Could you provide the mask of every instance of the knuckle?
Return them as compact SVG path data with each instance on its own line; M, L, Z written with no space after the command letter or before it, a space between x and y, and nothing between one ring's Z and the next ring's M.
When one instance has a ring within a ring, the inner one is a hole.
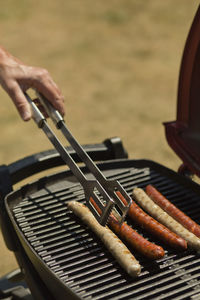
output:
M45 78L49 77L49 73L47 69L39 69L38 72L38 77L41 81L42 80Z
M7 82L6 87L6 89L9 94L9 95L13 95L16 94L17 89L16 84L15 82L11 81L9 82Z
M16 104L18 108L20 111L25 109L27 107L27 103L24 101L22 100L24 99L18 99L17 103Z

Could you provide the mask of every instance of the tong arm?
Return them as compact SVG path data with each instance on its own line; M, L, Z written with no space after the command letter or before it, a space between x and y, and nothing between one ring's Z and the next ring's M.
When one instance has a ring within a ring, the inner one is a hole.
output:
M50 103L50 102L46 100L44 96L42 95L37 91L35 91L38 98L45 109L48 115L52 120L58 129L60 126L59 127L60 123L60 122L64 122L64 120L60 113L55 109L54 108Z
M60 142L56 136L48 125L44 116L36 105L27 93L25 93L25 95L31 107L32 111L32 117L37 125L38 125L38 127L42 129L48 138L60 154L62 158L69 167L75 176L83 186L87 181L86 177L77 165L76 163L70 155L65 148Z
M76 140L71 133L64 122L63 118L57 110L46 100L44 96L37 92L37 95L41 103L57 128L61 130L63 134L96 179L96 181L87 180L85 176L59 141L49 127L43 115L29 96L26 94L27 99L31 105L33 112L33 118L39 127L42 128L49 139L58 151L63 159L68 165L71 170L83 187L86 197L86 201L88 206L100 224L105 225L108 219L111 210L115 207L119 223L123 222L131 204L132 200L130 196L126 192L118 181L114 180L108 180ZM102 213L100 215L93 205L91 199L95 201ZM125 203L121 200L125 198Z
M45 117L44 116L36 105L32 100L28 94L28 93L25 92L24 95L25 93L26 98L30 105L32 110L32 117L40 129L42 127L45 120Z

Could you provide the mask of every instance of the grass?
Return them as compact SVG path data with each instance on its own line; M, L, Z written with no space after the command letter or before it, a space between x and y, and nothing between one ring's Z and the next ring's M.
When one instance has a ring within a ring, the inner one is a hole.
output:
M22 0L20 2L12 0L1 0L0 21L1 44L18 57L28 64L42 66L48 69L62 90L66 98L66 120L73 133L81 143L96 143L112 136L120 136L131 158L142 158L151 159L176 170L180 161L166 143L162 122L174 120L176 116L176 102L179 68L186 37L198 5L198 1L178 0L161 1L157 0L142 1L136 0L114 0L106 1L80 0L68 1L60 0L56 1ZM1 128L0 155L0 164L8 164L25 156L51 148L48 141L32 122L24 123L20 120L12 103L4 91L0 90L1 103L0 110L1 114L0 123ZM12 255L0 240L1 254L0 271L1 275L15 267L16 263Z

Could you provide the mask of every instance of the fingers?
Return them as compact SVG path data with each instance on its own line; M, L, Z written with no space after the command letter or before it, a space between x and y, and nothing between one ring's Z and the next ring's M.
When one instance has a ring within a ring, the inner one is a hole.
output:
M15 105L21 117L24 121L26 121L30 120L32 115L30 106L23 92L17 82L12 82L12 85L9 86L9 88L7 88L7 92L11 98Z
M44 69L38 68L31 68L30 72L35 75L31 77L30 86L34 88L39 92L44 95L59 112L63 115L65 114L64 102L64 98L60 90L56 84L51 77L48 71Z
M2 55L1 46L0 49L0 84L10 96L17 108L22 119L26 121L31 118L31 109L27 100L23 92L30 88L35 88L39 92L44 95L59 112L64 115L65 111L64 104L64 98L60 90L56 84L51 77L47 70L40 68L25 65L17 59L13 57L8 53L4 51Z

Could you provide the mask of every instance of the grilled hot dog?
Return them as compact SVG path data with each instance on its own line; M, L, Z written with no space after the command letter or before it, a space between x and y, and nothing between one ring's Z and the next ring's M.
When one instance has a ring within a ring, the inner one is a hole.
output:
M122 225L121 226L117 219L112 213L109 217L108 224L111 229L121 238L126 241L129 245L131 245L133 249L137 250L138 252L146 257L154 260L162 258L165 254L164 249L156 244L152 243L139 234L131 227L126 223L124 221ZM91 198L90 199L90 200L95 208L98 212L100 215L101 213L101 209L97 206L95 201Z
M200 226L195 222L188 216L186 215L174 205L166 198L154 187L152 185L148 185L147 187L146 185L146 192L149 197L166 212L177 221L194 234L198 237L200 237Z
M88 208L84 205L76 201L72 201L68 203L68 208L76 215L87 225L88 225L91 230L99 237L110 252L116 259L119 264L127 271L127 273L133 277L135 277L139 275L141 271L141 267L139 263L124 244L122 242L107 226L105 227L100 225Z
M148 232L155 236L166 243L168 245L178 250L183 250L187 249L187 242L182 238L154 219L149 215L142 210L133 200L129 209L128 215L138 224ZM118 195L126 205L126 201L120 193L118 193Z
M139 234L126 223L124 221L121 227L117 219L112 215L111 215L109 219L108 225L110 226L113 231L128 243L141 254L151 259L158 259L162 258L165 254L164 249L161 247L155 244L150 242Z
M150 199L150 198L143 190L139 188L135 188L133 191L133 196L136 201L149 213L160 222L187 241L188 245L192 248L198 251L200 251L200 239L193 234L184 227L170 216L162 209Z

